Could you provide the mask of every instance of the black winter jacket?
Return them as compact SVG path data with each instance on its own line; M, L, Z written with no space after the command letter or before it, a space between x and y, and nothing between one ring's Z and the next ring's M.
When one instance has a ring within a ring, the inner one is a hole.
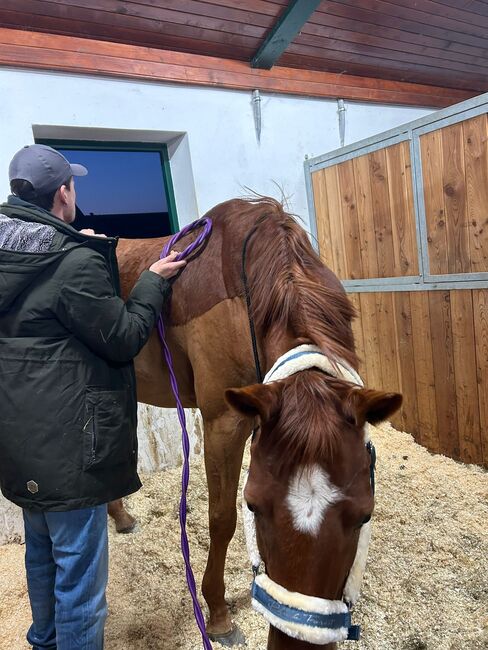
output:
M137 471L137 407L133 358L145 344L170 293L170 284L149 270L142 274L126 303L119 297L119 281L115 251L117 240L84 236L51 214L15 197L11 197L0 208L0 254L0 484L4 496L24 508L40 510L70 510L98 505L134 492L141 486Z

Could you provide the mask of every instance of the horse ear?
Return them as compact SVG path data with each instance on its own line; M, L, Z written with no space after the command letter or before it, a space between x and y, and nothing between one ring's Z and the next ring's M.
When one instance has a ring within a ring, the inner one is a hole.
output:
M368 389L361 388L351 390L348 395L345 402L344 407L346 415L352 419L358 427L363 427L366 422L376 424L385 420L400 408L403 399L401 394L395 393L389 393Z
M231 388L225 391L225 399L230 406L239 413L248 417L252 417L259 415L263 421L268 421L272 419L278 410L280 401L281 387L277 384L263 385L265 384L257 384L238 389Z

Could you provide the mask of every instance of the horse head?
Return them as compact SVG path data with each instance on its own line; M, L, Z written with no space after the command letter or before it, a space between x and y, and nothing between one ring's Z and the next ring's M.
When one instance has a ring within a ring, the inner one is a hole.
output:
M369 542L369 522L374 507L372 450L367 431L367 423L375 424L389 417L401 404L401 395L371 390L311 368L280 380L226 391L227 402L242 415L256 419L256 427L251 446L251 459L244 497L248 510L244 520L254 519L247 534L253 565L263 561L265 573L258 575L253 586L253 605L271 623L267 650L295 650L309 648L333 648L336 641L344 640L348 636L349 608L357 600ZM255 533L257 546L254 552L249 538Z

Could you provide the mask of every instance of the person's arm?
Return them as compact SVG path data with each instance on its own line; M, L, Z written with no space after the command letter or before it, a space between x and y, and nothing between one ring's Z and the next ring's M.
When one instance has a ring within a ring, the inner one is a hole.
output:
M119 297L115 295L106 262L102 256L91 251L87 254L83 254L75 263L71 263L69 277L65 277L59 288L57 308L57 316L67 329L95 353L102 357L115 362L126 362L135 357L147 341L165 302L170 297L171 287L168 279L177 273L186 263L174 261L174 254L153 264L150 270L143 272L133 289L126 303Z

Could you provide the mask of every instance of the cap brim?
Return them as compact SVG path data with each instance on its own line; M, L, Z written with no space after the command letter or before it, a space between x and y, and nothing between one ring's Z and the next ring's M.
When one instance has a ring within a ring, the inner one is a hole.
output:
M74 176L84 176L88 174L88 170L83 165L77 164L70 164L71 171Z

